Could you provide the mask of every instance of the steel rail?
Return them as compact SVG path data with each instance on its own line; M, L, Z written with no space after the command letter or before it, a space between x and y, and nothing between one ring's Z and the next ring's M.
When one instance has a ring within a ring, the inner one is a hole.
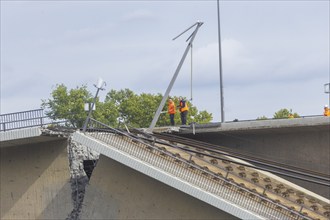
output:
M253 156L251 154L243 153L221 146L208 143L189 139L173 135L166 134L154 133L154 135L164 139L167 139L163 137L165 136L174 142L183 143L190 144L188 145L193 145L201 149L206 150L217 153L223 153L223 152L231 154L227 156L229 156L236 155L243 158L238 158L240 159L253 160L253 162L262 164L263 165L272 167L280 169L284 169L283 167L286 167L285 171L289 171L291 170L294 172L301 173L299 174L305 175L321 179L326 181L330 181L330 175L302 168L284 164L282 163ZM217 148L222 151L220 152L214 148ZM207 147L202 147L201 145L205 146Z
M295 178L315 183L327 186L330 186L329 179L325 174L321 174L317 172L287 165L263 159L234 152L226 152L222 151L214 150L214 146L215 147L219 148L219 146L215 146L204 142L194 141L189 140L183 141L181 136L179 139L177 136L172 136L168 137L166 133L166 139L163 134L158 134L154 133L154 135L160 138L179 143L192 146L201 149L209 151L213 153L216 153L240 159L256 164L263 165L263 166L284 171L291 173L297 174L324 181L328 182L324 182L316 181L311 179L307 179L303 177L296 176L270 169L257 166L249 166L257 169L267 171L274 173L280 174L286 176ZM222 158L217 158L211 154L205 154L196 151L195 153L203 154L205 156L212 157L216 159L220 159L225 160ZM212 146L212 148L206 147L201 147L201 145L207 145ZM184 150L189 151L185 148L181 148ZM229 162L238 163L235 161L231 161ZM241 165L247 166L245 163Z
M148 138L145 140L157 142L163 144L186 151L193 153L197 153L206 156L216 159L222 160L234 163L240 165L256 169L274 173L289 177L290 177L306 181L321 185L330 186L328 182L317 181L312 179L307 179L303 177L298 176L270 169L247 164L228 159L222 157L218 157L214 155L210 154L203 153L199 151L196 151L189 149L181 147L167 143L160 140L152 139L154 140L148 140L149 137L149 139L153 136L148 134L147 133ZM245 157L238 157L232 156L232 155L225 152L214 151L213 149L205 148L198 146L193 146L194 147L200 149L206 150L209 151L213 151L213 153L218 153L218 154L232 157L248 161L249 162L258 163L253 160L244 158ZM181 142L181 144L188 145L192 146L192 144L193 140L188 142ZM327 179L321 178L323 177L318 178L318 176L312 176L316 179L327 181L329 180ZM168 141L178 142L174 138L167 138ZM285 168L277 167L279 169L288 172ZM306 176L305 173L298 173L298 174ZM265 164L263 165L270 167L271 167L271 165ZM296 172L293 171L289 171L289 172L294 173ZM139 132L140 134L144 134L145 133ZM203 142L199 142L203 144L205 143ZM160 136L162 138L163 138L161 134ZM141 138L143 137L138 137Z

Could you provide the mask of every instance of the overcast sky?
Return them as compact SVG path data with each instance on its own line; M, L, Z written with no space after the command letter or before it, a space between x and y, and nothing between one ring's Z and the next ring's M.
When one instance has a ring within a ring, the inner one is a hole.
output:
M94 95L97 90L93 86L101 76L107 83L105 91L100 92L101 102L110 89L118 90L128 88L137 93L164 94L187 45L186 41L193 29L174 41L171 40L198 20L204 22L197 34L193 44L192 61L193 82L192 87L193 104L200 110L206 110L212 114L215 122L221 121L220 108L220 90L219 75L217 5L216 1L81 1L1 1L1 114L40 108L41 100L51 98L50 94L57 84L63 84L71 89L85 84ZM220 1L220 7L222 59L225 121L251 119L263 116L271 118L276 111L283 108L291 109L301 116L322 114L324 105L328 103L328 97L324 92L324 84L329 82L329 0L278 1ZM191 97L191 55L189 54L169 95Z

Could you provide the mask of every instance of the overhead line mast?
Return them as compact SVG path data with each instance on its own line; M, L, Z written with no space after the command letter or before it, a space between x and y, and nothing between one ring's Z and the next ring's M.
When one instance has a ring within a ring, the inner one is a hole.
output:
M176 39L195 26L196 26L196 28L186 41L190 40L182 57L176 70L168 87L158 108L151 123L151 124L147 130L148 132L152 132L155 126L158 119L167 99L175 81L181 68L186 57L188 53L191 48L192 43L197 33L199 28L203 25L203 22L197 21L197 22L188 28L180 34L174 38L172 39L174 40Z
M217 0L218 24L218 36L219 54L219 66L220 84L220 97L221 117L221 121L222 123L225 122L224 105L224 101L223 86L222 69L222 59L221 46L221 42L220 25L220 11L219 0Z

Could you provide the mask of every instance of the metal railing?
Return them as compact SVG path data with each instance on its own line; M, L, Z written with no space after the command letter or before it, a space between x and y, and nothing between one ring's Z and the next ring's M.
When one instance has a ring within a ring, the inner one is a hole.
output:
M44 110L42 109L34 109L36 110L32 110L19 112L4 114L0 115L0 131L7 131L31 127L37 127L52 124L62 124L68 121L54 121L52 120L48 117L44 115Z
M179 156L160 148L153 144L116 129L112 128L93 119L91 119L85 134L130 155L137 159L156 167L189 183L201 189L219 197L225 199L246 209L265 217L269 219L311 219L311 218L303 214L303 210L297 211L286 206L256 192L248 189L222 176L209 171L193 162L191 157L187 160Z

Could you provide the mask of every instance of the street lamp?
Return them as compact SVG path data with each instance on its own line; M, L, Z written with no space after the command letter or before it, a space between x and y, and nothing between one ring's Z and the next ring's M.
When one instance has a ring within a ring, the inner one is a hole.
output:
M94 85L97 89L97 91L91 106L89 109L89 112L83 127L83 132L85 132L87 128L88 123L90 119L92 111L93 111L94 107L98 94L100 90L104 90L104 88L102 87L106 86L106 82L104 81L102 81L104 80L100 78L99 77L98 82L95 86L95 83Z

